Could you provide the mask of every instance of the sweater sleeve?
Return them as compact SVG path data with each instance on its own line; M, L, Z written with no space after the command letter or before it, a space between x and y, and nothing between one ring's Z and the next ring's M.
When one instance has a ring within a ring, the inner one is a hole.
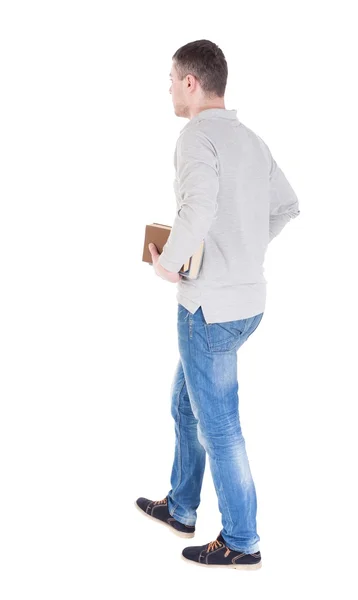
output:
M296 194L282 171L271 155L271 166L269 178L270 200L269 236L269 243L273 238L277 236L288 222L300 214L299 202Z
M217 199L219 188L219 165L216 152L212 143L202 132L195 129L188 129L183 132L178 139L176 151L177 163L176 170L180 203L169 236L158 261L163 267L172 272L178 272L186 261L193 255L208 232L215 217L217 209Z

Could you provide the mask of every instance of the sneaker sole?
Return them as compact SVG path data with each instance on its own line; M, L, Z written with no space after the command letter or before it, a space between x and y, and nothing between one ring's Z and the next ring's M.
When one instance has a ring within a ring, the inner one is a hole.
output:
M261 568L262 566L262 560L259 562L255 564L237 564L223 565L219 565L200 563L199 562L188 559L183 555L181 555L181 557L185 562L193 564L197 566L207 567L212 568L227 568L243 570L256 570Z
M178 531L173 527L169 524L157 518L152 516L147 513L138 505L136 501L135 500L134 504L137 509L145 516L165 526L170 529L171 533L172 532L179 537L184 538L192 538L195 536L195 532L191 533L182 532Z

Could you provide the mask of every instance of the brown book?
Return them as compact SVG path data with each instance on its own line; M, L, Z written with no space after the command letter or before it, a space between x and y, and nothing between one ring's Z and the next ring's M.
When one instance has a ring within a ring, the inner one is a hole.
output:
M142 261L146 262L152 266L152 259L150 251L148 247L150 243L154 243L160 255L169 236L172 226L156 223L146 225ZM202 263L204 251L204 241L203 239L196 252L192 256L188 258L187 262L183 264L178 273L190 279L197 279Z

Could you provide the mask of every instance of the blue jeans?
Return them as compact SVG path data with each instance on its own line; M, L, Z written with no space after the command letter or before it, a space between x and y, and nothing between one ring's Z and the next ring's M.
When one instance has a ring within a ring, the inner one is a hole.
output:
M177 329L180 359L177 366L171 390L171 413L175 422L175 451L170 483L171 489L168 494L168 507L170 514L183 524L195 526L207 454L222 520L221 533L229 548L247 553L258 552L260 538L256 530L256 517L257 507L256 492L250 468L240 424L238 405L237 351L258 326L263 316L263 312L249 318L219 323L206 323L201 307L193 314L178 303Z

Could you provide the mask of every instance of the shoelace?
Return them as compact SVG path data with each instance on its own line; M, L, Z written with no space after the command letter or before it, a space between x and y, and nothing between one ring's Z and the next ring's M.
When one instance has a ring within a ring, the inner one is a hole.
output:
M218 540L216 538L215 540L211 542L208 544L207 553L220 547L224 545Z
M166 497L162 500L154 501L154 504L166 504L167 500Z

